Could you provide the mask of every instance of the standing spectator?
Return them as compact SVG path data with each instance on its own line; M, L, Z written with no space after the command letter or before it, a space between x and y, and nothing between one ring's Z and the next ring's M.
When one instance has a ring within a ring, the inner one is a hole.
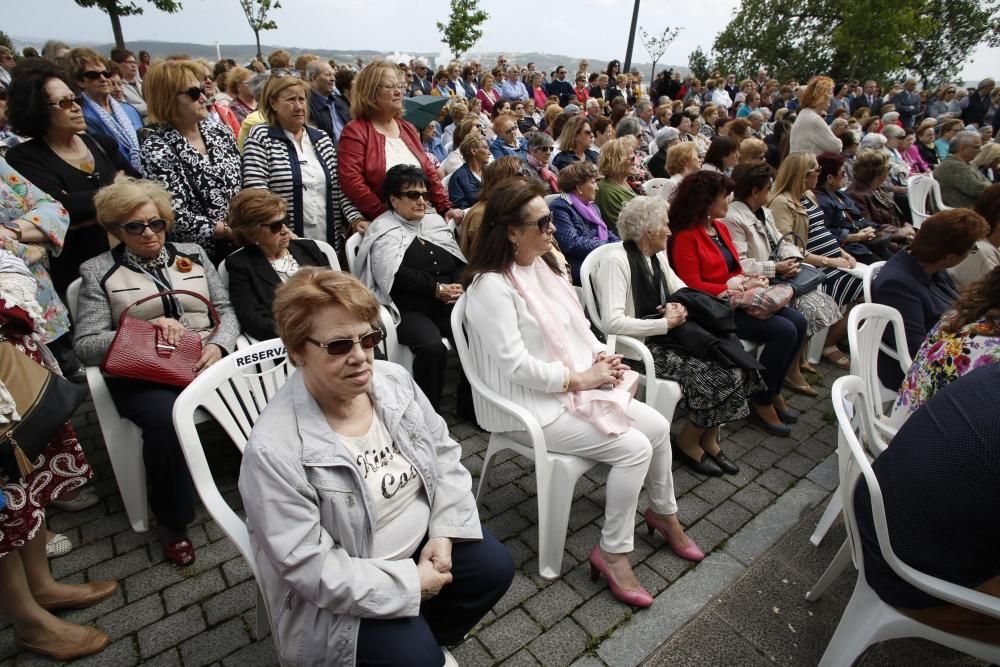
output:
M335 83L336 74L330 64L320 59L310 61L306 68L306 79L311 87L309 98L309 114L312 124L326 132L336 146L339 142L340 136L345 126L351 119L349 102L339 91Z
M808 152L814 155L825 152L840 152L843 144L834 134L826 122L826 116L833 94L833 81L828 77L820 76L814 78L805 89L800 101L801 108L791 129L789 151L791 153Z
M990 186L990 182L977 167L971 164L982 146L982 139L978 132L970 131L962 131L955 135L950 143L948 156L934 169L934 177L940 185L942 202L947 206L955 208L961 207L971 208L980 194Z
M85 48L78 48L71 51L68 58L73 77L77 85L82 91L82 106L88 134L104 134L115 140L118 151L141 175L142 169L137 132L141 125L135 125L133 120L129 117L122 104L111 98L110 72L103 57L91 49Z
M142 49L139 53L139 76L144 77L151 64L151 56L149 52Z
M151 121L159 125L144 141L141 151L143 165L148 178L157 181L170 192L177 223L171 233L171 241L200 244L214 261L220 261L229 253L231 236L227 221L230 200L240 191L240 161L233 135L225 126L209 120L206 102L199 80L203 73L202 66L192 61L168 60L156 64L148 70L145 83Z
M147 109L142 84L142 76L139 71L139 64L134 54L127 49L116 48L111 51L111 60L119 65L119 69L126 103L131 105L138 111L143 122L145 122L147 115Z
M869 80L865 82L862 94L855 96L851 103L851 114L854 115L862 108L867 108L870 116L880 116L882 101L881 96L877 95L877 83L873 80Z
M900 120L904 129L908 129L913 127L915 122L915 118L922 112L922 107L919 95L916 91L917 79L910 78L905 81L902 91L901 90L889 100L895 106L895 110L900 114Z
M560 64L555 71L555 78L550 84L547 91L549 96L557 95L561 107L565 108L576 96L573 85L566 81L567 69Z
M986 115L990 109L991 105L990 97L997 84L993 78L989 77L978 82L976 90L963 99L961 103L962 111L961 120L966 125L982 126Z

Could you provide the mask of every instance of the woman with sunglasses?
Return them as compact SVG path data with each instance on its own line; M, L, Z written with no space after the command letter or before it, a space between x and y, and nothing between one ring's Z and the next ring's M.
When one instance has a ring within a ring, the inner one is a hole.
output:
M99 366L115 336L115 329L123 311L140 299L165 291L180 289L199 294L213 305L219 317L217 333L212 333L215 322L203 300L187 295L163 296L131 309L128 315L152 322L168 344L176 344L187 330L199 333L204 351L193 369L199 373L233 349L240 329L226 289L201 245L166 242L175 218L169 193L157 183L149 180L121 179L100 191L95 200L98 219L106 233L122 242L113 249L87 261L80 269L82 277L74 344L77 355L85 365ZM194 518L194 492L189 472L172 425L173 402L183 389L147 381L107 377L107 385L118 411L143 431L143 460L150 489L149 497L166 561L185 567L195 561L194 548L186 529Z
M558 140L559 151L552 160L553 167L557 170L561 170L571 163L579 161L586 161L596 167L598 162L598 152L592 149L593 141L593 133L586 116L573 116L566 121L561 130Z
M701 561L703 554L678 520L671 468L669 422L655 410L633 399L622 383L632 384L636 378L619 355L609 355L593 333L572 287L564 280L552 252L553 240L552 215L544 202L542 185L530 179L512 179L499 186L487 203L484 227L475 246L465 278L469 345L478 374L493 390L537 417L548 451L578 456L609 465L604 523L599 544L594 545L589 556L592 580L603 572L616 599L637 607L650 607L654 600L637 579L627 558L633 549L638 497L645 481L650 504L644 513L647 531L660 531L674 552L686 560ZM477 422L489 431L508 431L517 441L529 442L521 424L484 402L477 405Z
M158 125L143 143L141 153L146 176L160 183L170 192L177 224L171 233L171 241L200 244L213 260L218 262L229 252L232 235L226 223L229 201L241 189L240 159L233 134L225 126L211 120L201 81L205 73L203 67L197 61L161 61L150 68L144 81L144 86L150 120Z
M466 259L444 221L429 205L429 181L421 169L411 165L397 165L385 175L385 201L388 211L377 218L368 229L358 251L357 258L361 278L398 320L397 333L400 343L408 346L414 353L413 376L435 410L439 409L443 389L447 350L441 337L452 338L450 320L452 307L464 291L458 281L466 265ZM461 402L470 398L463 376L459 388L460 407L463 411L469 406Z
M468 470L460 463L461 449L412 379L400 366L374 359L374 349L382 339L378 302L364 285L346 273L310 267L302 269L277 290L274 311L280 335L297 370L271 400L251 432L242 461L239 484L257 567L257 580L273 614L273 629L282 665L406 665L436 667L445 663L440 646L460 643L509 588L514 565L505 548L480 524Z
M142 166L140 158L140 148L137 131L142 128L142 123L136 124L133 117L129 116L123 104L111 98L111 73L105 59L94 50L87 48L76 48L69 52L67 59L68 67L81 93L81 103L88 133L93 134L103 134L115 140L117 149L136 171L142 174Z
M235 241L243 247L225 258L232 304L242 330L248 335L258 340L267 340L278 335L272 309L275 289L294 275L301 268L307 266L330 267L329 259L313 240L292 237L284 199L265 189L244 189L231 201L228 219Z

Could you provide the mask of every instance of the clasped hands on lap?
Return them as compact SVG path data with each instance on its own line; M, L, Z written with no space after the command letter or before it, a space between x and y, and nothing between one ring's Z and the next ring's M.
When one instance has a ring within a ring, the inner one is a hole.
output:
M571 371L567 391L581 391L599 388L609 384L614 388L620 384L626 371L630 370L630 367L623 363L623 355L617 354L609 354L602 352L596 356L594 364L586 370L579 372Z
M452 542L450 538L438 537L428 539L420 553L417 566L421 592L421 599L426 600L432 598L438 594L444 586L451 583L453 579L451 572L452 562Z

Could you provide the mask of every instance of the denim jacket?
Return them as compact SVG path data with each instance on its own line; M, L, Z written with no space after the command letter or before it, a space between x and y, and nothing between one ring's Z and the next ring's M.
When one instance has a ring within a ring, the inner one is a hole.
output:
M295 373L272 399L253 428L243 457L239 485L244 504L259 584L264 593L282 665L354 665L360 618L397 618L418 616L421 599L416 563L411 558L393 561L371 558L376 524L375 503L299 373ZM481 540L482 534L469 472L461 465L461 446L450 438L445 420L435 413L408 373L397 365L375 360L371 393L376 417L386 426L394 443L418 471L431 507L428 536Z

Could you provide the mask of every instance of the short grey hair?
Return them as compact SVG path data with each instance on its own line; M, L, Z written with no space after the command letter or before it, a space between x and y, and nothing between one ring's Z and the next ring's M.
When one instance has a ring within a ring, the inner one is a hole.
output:
M657 232L668 225L668 206L666 201L659 197L637 196L625 204L619 214L617 225L619 234L623 241L633 240L637 242L647 232Z
M904 137L906 133L904 129L898 126L899 125L887 125L882 129L882 133L888 138L896 138L900 139Z
M321 59L316 59L311 61L307 64L305 72L307 81L312 82L320 73L324 66L330 67L329 63Z
M271 75L267 73L255 73L247 82L248 87L251 94L256 101L261 101L261 96L266 85Z
M756 120L765 121L764 114L759 111L754 111L747 115L748 120Z
M955 135L949 143L949 154L956 154L964 147L975 139L981 139L981 137L977 131L963 130Z
M642 131L638 119L631 117L625 117L620 120L615 129L615 132L617 137L640 135Z
M884 148L887 142L886 137L882 134L874 132L870 132L862 138L860 145L860 150L873 149L880 150Z
M647 99L644 99L638 103L636 107L636 113L642 113L651 110L653 106L652 102Z
M528 141L528 149L529 151L541 148L546 148L553 145L554 142L551 136L542 132L532 132Z
M599 110L601 107L601 103L598 99L594 98L588 98L585 106L588 111L593 108Z

